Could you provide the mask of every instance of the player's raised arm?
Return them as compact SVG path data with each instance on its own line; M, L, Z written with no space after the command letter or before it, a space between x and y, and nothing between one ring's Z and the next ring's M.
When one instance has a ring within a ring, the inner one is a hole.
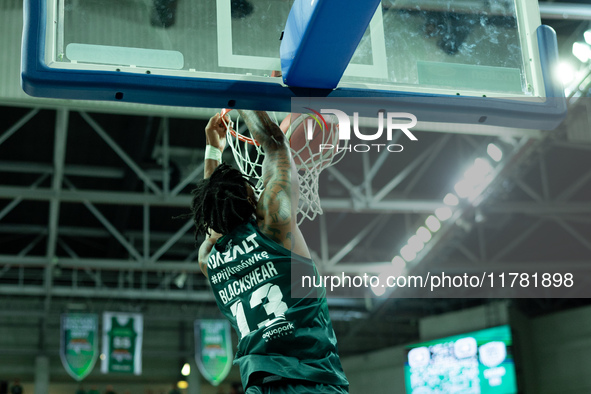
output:
M264 219L260 230L277 242L291 249L293 238L292 223L295 223L295 209L292 209L292 175L291 154L287 139L277 124L270 119L266 112L256 111L241 111L240 114L247 127L257 142L261 144L265 153L262 174L264 189L257 205L257 217ZM297 199L295 203L297 208Z
M216 168L221 164L222 158L222 154L226 145L226 127L222 121L222 117L219 113L211 117L205 129L206 139L206 146L204 162L204 179L209 178Z
M204 161L204 179L209 178L222 161L222 154L226 144L226 127L222 121L222 117L219 113L211 117L205 129L206 139L206 147ZM215 243L221 234L209 229L204 240L199 249L198 261L202 272L207 276L207 259Z

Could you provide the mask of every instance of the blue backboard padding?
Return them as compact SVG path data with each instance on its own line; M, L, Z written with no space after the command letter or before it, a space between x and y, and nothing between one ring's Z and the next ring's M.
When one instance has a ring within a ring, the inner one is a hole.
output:
M21 78L23 90L30 96L66 99L117 101L149 104L215 108L231 107L245 109L291 112L292 97L339 98L371 97L373 102L389 110L407 111L416 115L421 122L452 122L551 130L558 126L566 115L566 104L562 84L551 74L559 59L555 32L547 26L538 27L538 43L547 100L522 101L477 97L462 97L381 90L372 90L352 88L321 89L286 87L274 81L268 83L239 80L234 81L211 78L188 78L107 71L69 70L48 67L45 63L45 23L46 17L45 0L24 0L25 20L22 45Z
M300 87L330 89L336 88L375 12L381 0L295 0L287 20L280 49L281 65L284 80L287 85Z
M545 25L541 25L536 32L539 45L539 53L542 71L543 80L545 88L545 97L560 97L564 98L564 87L557 75L556 68L559 63L559 57L556 33L552 27ZM566 106L566 99L563 104Z

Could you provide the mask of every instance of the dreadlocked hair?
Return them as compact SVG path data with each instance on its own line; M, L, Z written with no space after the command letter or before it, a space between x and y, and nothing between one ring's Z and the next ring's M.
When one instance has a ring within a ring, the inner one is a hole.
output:
M220 164L210 177L199 182L192 192L193 196L191 204L191 210L196 229L195 237L201 234L205 234L210 229L222 234L228 234L238 226L249 220L256 212L255 208L248 200L246 183L253 184L239 171L226 164Z

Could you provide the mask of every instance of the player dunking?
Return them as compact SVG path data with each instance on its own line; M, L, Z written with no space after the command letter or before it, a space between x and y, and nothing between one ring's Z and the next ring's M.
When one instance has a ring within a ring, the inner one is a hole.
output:
M258 199L248 181L240 171L221 163L221 154L226 144L226 129L219 114L212 117L206 127L205 179L195 188L191 207L197 233L206 233L206 238L199 250L199 265L209 279L218 306L236 330L240 339L234 363L239 365L243 385L247 394L272 393L348 393L348 382L344 374L337 351L337 343L328 312L324 289L312 289L307 298L291 298L293 267L299 271L317 274L305 241L297 225L296 216L298 193L297 176L286 137L265 112L239 111L252 135L264 150L263 172L264 190Z

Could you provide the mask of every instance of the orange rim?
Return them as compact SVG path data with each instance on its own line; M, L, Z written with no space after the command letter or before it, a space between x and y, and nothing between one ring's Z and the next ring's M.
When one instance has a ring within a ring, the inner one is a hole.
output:
M243 142L246 142L252 145L260 146L260 144L255 140L251 138L245 136L232 129L226 122L225 117L225 115L229 113L233 109L222 109L221 112L221 117L223 122L226 126L227 129L234 137Z
M245 136L238 132L234 130L227 124L224 116L233 110L225 108L220 111L221 118L227 129L234 137L243 142L246 142L252 145L260 146L260 145L257 141L252 138ZM285 133L287 130L283 132Z

